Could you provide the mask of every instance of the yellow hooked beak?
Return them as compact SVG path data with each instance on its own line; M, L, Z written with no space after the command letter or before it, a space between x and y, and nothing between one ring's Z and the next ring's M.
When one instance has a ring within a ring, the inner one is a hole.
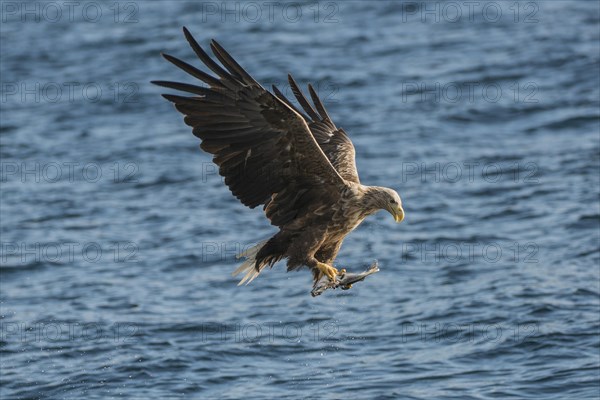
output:
M399 223L403 221L405 216L404 211L402 207L398 207L395 213L394 212L394 217L396 222Z
M403 208L400 206L396 206L398 207L392 208L391 207L390 212L393 216L396 222L399 223L403 221L405 216Z

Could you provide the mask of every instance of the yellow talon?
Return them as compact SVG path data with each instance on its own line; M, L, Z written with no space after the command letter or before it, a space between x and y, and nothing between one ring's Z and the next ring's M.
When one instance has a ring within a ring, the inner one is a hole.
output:
M318 262L317 267L321 273L327 276L331 281L335 281L335 278L339 273L337 269L324 263Z

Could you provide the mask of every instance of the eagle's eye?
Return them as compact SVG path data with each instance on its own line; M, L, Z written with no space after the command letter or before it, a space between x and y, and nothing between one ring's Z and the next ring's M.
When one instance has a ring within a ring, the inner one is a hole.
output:
M397 203L393 198L391 201L392 204L397 204Z

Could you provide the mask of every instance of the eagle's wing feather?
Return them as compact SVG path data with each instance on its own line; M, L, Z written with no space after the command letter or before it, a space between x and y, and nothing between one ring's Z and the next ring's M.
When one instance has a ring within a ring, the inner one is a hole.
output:
M283 226L299 215L307 214L336 202L342 189L346 184L317 143L303 117L291 107L261 86L214 40L211 44L211 50L224 67L219 66L198 44L184 27L185 35L192 48L205 65L218 76L214 77L174 57L165 55L166 59L191 75L207 83L209 88L175 82L155 81L158 85L198 95L189 97L167 94L162 96L174 103L176 108L185 115L185 123L192 127L194 135L202 139L201 148L214 155L213 160L219 167L219 172L232 192L243 204L252 208L264 204L267 216L275 226Z
M292 105L279 89L273 86L273 91L277 97L291 107L303 117L308 125L315 139L333 166L343 179L351 182L360 183L355 161L355 150L351 141L344 130L336 127L327 112L322 102L313 87L309 83L308 87L311 98L314 104L314 108L306 98L292 76L288 74L288 80L292 91L298 102L303 109L305 113L303 113Z

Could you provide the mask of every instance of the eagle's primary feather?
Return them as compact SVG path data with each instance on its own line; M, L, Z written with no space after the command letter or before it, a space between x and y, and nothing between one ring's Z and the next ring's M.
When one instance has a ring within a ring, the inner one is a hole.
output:
M201 139L201 148L211 154L231 192L245 205L252 208L262 204L268 220L280 229L276 235L242 254L248 259L235 273L246 272L242 282L254 279L263 268L287 258L288 270L306 266L312 268L315 280L326 273L332 280L337 271L331 265L337 255L344 237L367 216L381 209L386 209L400 222L404 216L399 195L389 188L361 186L355 164L355 149L345 131L335 126L313 87L308 87L314 108L289 74L288 78L291 89L304 112L296 108L275 86L270 93L256 81L214 40L210 44L212 52L221 65L212 59L195 40L187 29L183 28L185 37L198 57L215 75L211 75L177 58L164 54L165 59L205 84L209 87L168 81L152 81L157 85L189 93L194 96L163 94L185 117L184 122L192 128L193 134Z

